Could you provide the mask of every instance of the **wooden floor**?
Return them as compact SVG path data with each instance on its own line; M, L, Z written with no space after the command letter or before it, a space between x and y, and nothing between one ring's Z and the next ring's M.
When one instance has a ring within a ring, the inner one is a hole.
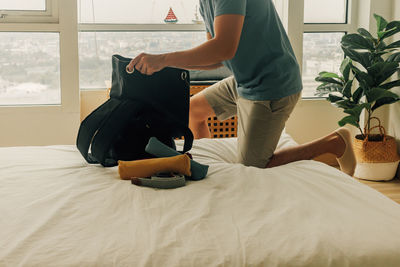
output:
M360 179L354 178L361 182L371 187L385 195L396 202L400 204L400 179L396 178L390 181L381 181L377 182L373 181L368 181Z
M400 204L400 177L399 179L398 177L394 179L389 181L369 181L356 178L353 178L358 181L367 185L380 192L396 202ZM319 157L314 159L315 160L321 161L325 163L338 169L341 167L337 166L337 163L335 155L329 154L324 154ZM398 172L396 176L400 176L400 172Z

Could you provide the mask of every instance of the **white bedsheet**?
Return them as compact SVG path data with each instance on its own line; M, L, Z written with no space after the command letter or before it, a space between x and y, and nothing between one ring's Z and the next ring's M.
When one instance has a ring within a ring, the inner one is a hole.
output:
M261 169L234 164L236 139L207 140L203 139L195 142L191 152L197 161L210 165L208 178L195 182L189 181L185 187L171 190L160 190L134 186L128 181L118 180L117 168L105 168L95 165L87 165L74 146L27 147L0 148L0 266L354 266L400 266L400 206L379 193L335 169L320 163L311 161L302 161L271 169ZM285 134L279 145L289 145L295 143Z

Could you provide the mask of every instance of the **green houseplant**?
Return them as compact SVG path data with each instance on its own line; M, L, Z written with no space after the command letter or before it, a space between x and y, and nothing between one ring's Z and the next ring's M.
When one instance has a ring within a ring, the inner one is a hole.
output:
M337 123L341 126L348 124L352 125L358 128L361 134L355 136L355 144L362 140L364 153L368 144L374 142L386 142L387 137L383 128L380 124L377 126L373 126L374 119L373 114L375 110L384 105L395 103L400 100L400 96L390 90L400 85L400 81L399 76L394 74L400 71L399 65L400 61L400 39L390 42L390 37L396 36L400 31L400 21L395 21L389 22L379 15L374 14L377 24L377 33L374 35L363 28L359 28L356 33L348 34L343 37L341 41L341 47L344 53L345 57L340 67L340 73L324 72L319 73L315 80L321 83L317 89L317 95L322 96L328 95L327 98L334 106L343 109L346 116ZM398 160L397 150L392 156L393 159L379 160L377 162L394 162ZM361 125L360 119L363 112L365 113L365 125ZM371 130L378 127L382 134L372 134ZM359 158L356 150L357 161L359 162ZM375 162L374 160L369 160L369 162Z

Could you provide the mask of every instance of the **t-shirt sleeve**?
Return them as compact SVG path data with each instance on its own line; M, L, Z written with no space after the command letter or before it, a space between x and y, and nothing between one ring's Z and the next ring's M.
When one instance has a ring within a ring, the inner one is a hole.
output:
M202 3L201 1L200 3L199 10L200 14L203 19L203 21L205 21L204 10ZM211 33L210 29L208 27L207 23L205 23L206 32Z
M220 15L229 14L237 14L245 16L246 14L246 4L247 0L214 0L215 6L215 17Z
M204 9L202 3L200 2L199 10L200 14L204 20Z

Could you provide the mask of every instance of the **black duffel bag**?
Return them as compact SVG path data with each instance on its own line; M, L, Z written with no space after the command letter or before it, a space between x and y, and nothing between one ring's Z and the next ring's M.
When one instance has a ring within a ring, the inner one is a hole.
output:
M99 163L106 167L118 165L118 160L134 160L148 158L153 156L144 151L150 137L155 137L168 146L175 149L174 139L183 136L185 141L182 153L190 151L193 141L193 135L188 127L190 88L189 72L186 70L168 67L151 75L145 75L136 70L132 73L128 73L126 67L131 60L115 54L112 58L112 85L109 99L90 114L81 122L77 138L77 147L88 163Z

